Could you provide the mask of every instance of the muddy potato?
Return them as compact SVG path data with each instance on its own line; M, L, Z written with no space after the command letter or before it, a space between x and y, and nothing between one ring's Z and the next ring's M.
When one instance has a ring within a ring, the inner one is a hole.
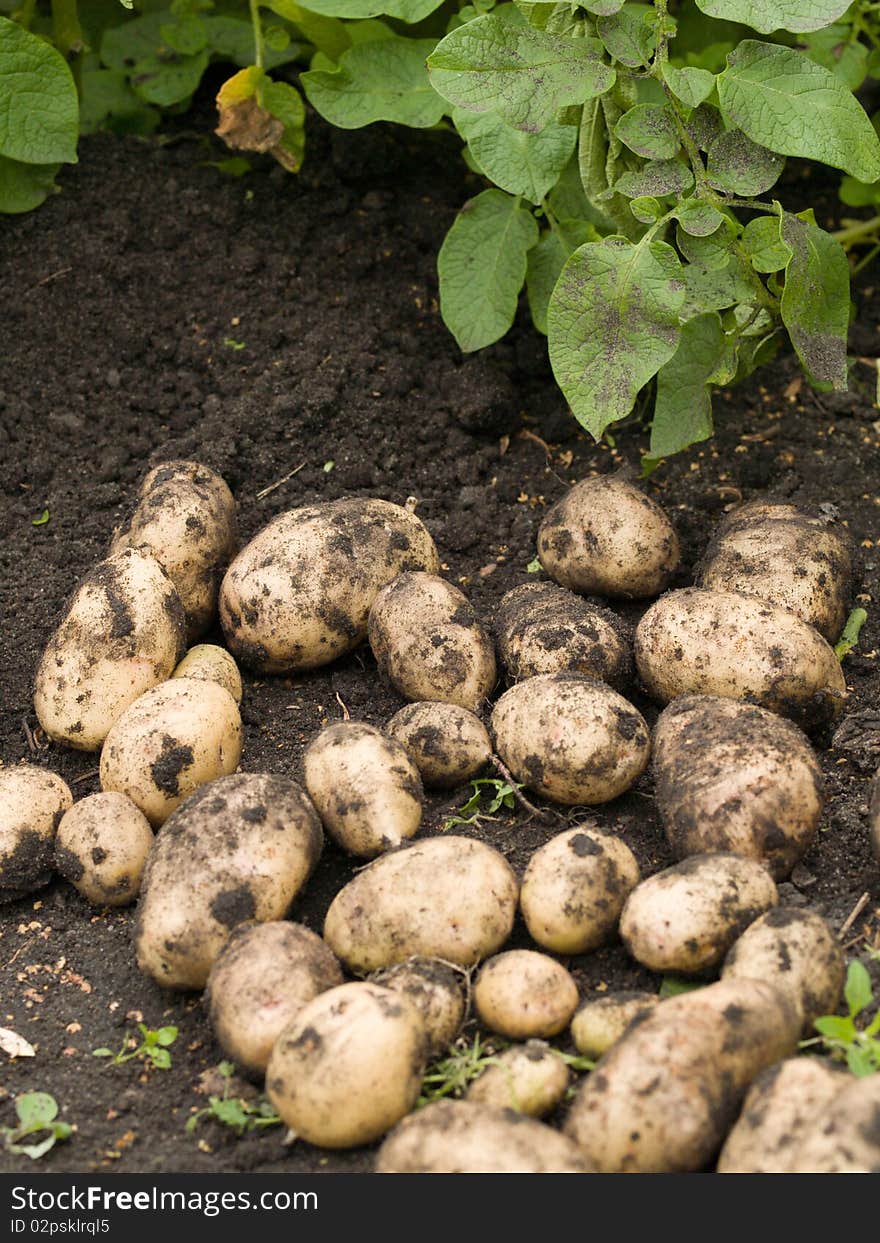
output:
M751 702L811 727L827 723L841 710L846 694L846 686L837 655L815 629L786 609L739 593L688 588L671 592L647 609L635 632L635 657L639 675L648 694L663 704L683 695L712 695Z
M438 701L427 701L408 704L397 712L387 723L385 732L404 746L417 768L425 785L434 788L455 788L476 776L489 760L492 750L488 731L475 714L457 705Z
M491 721L497 752L517 780L547 798L558 803L594 805L610 801L630 787L647 766L650 752L650 732L641 714L624 698L604 684L577 674L566 673L532 678L514 685L497 701Z
M184 677L215 682L227 690L237 704L241 704L243 691L241 675L231 654L221 647L210 644L199 644L189 649L183 659L176 667L171 676L175 678Z
M537 543L538 558L548 575L557 583L576 592L616 598L645 598L659 594L668 586L680 563L680 550L677 535L665 511L637 486L617 476L603 476L583 480L570 489L547 513L540 526Z
M630 849L619 837L590 823L584 823L557 835L534 853L526 868L521 884L520 905L530 935L542 947L558 954L581 954L597 948L614 935L622 908L629 894L640 881L638 864Z
M51 739L81 750L98 751L114 722L134 700L169 677L186 649L184 611L175 587L154 558L132 549L101 562L79 585L44 651L36 674L34 706L40 724Z
M580 1005L571 1022L572 1039L579 1053L593 1059L600 1057L621 1037L634 1020L648 1014L661 1000L657 994L628 990L588 998Z
M52 873L54 844L58 825L73 802L71 791L60 776L35 765L22 764L6 767L0 766L0 902L13 900L48 882Z
M544 954L529 950L513 950L493 956L482 966L473 988L473 1003L478 1018L489 1029L512 1040L525 1040L535 1037L552 1037L564 1029L569 1023L578 1003L577 987L570 973L557 961Z
M420 1091L425 1065L426 1039L420 1016L399 993L369 982L346 983L322 994L306 1005L280 1036L272 1051L266 1075L267 1095L287 1126L298 1136L322 1148L352 1148L372 1142L384 1134L414 1107Z
M841 1174L880 1173L880 1073L861 1078L851 1078L832 1101L816 1126L808 1129L793 1153L789 1173L836 1173Z
M368 613L381 587L407 569L437 572L440 563L434 542L419 518L405 508L380 499L350 499L312 505L281 514L255 536L230 565L220 590L220 616L227 643L236 659L259 673L295 672L321 667L354 649L366 638Z
M374 982L402 994L420 1015L426 1032L428 1061L432 1061L446 1051L455 1039L465 1018L466 1004L462 986L464 977L461 971L442 961L430 958L413 958L375 974L372 978Z
M460 966L471 966L497 951L509 937L513 926L519 886L510 865L498 851L481 842L447 834L409 845L378 859L361 871L339 892L327 912L323 936L337 957L355 973L368 973L415 956L439 958Z
M215 959L209 975L205 996L215 1037L228 1057L250 1074L264 1076L273 1047L283 1031L318 994L344 983L338 961L319 936L300 924L284 921L271 922L238 925L232 932Z
M709 853L695 856L647 878L634 889L627 900L620 919L620 935L629 953L651 971L689 974L701 973L715 967L746 928L778 902L777 888L768 871L757 862L731 854Z
M55 867L91 903L101 906L123 906L133 901L139 893L143 872L155 839L150 824L136 805L123 793L110 792L95 794L81 800L66 812L58 828L55 844Z
M144 874L135 927L135 944L139 968L166 989L204 989L212 964L235 926L250 920L265 922L283 919L319 859L324 841L320 822L304 791L296 782L280 776L264 774L236 774L203 786L173 813L158 834Z
M214 682L177 677L144 694L119 717L105 739L100 758L101 790L123 792L143 813L156 828L199 786L236 771L241 753L241 721L237 705L226 690Z
M501 1109L510 1109L531 1117L540 1118L551 1112L562 1100L567 1090L571 1076L567 1065L558 1052L541 1040L530 1040L523 1044L512 1046L500 1054L492 1065L471 1082L466 1094L466 1100Z

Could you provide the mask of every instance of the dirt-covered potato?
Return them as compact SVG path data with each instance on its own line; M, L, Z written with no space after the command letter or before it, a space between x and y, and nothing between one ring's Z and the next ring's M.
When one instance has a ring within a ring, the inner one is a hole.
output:
M181 662L177 665L172 674L172 678L185 677L215 682L228 691L237 704L241 703L243 691L241 676L234 659L226 649L210 644L199 644L189 649Z
M543 1123L508 1109L497 1109L477 1102L443 1100L426 1106L402 1121L382 1144L376 1159L376 1173L425 1173L444 1174L467 1173L592 1173L592 1167L572 1141Z
M578 1003L578 990L573 978L560 963L544 954L529 950L511 950L492 957L482 966L473 988L473 1004L478 1018L489 1029L512 1040L526 1040L534 1037L549 1038L561 1032L569 1023Z
M438 701L425 701L405 705L388 721L385 732L404 746L418 769L425 786L446 790L461 785L477 775L489 760L492 752L491 740L485 726L475 714L457 705Z
M342 500L309 506L280 514L251 540L229 567L220 590L220 616L227 642L237 660L260 673L292 672L318 668L356 648L366 637L369 611L380 589L403 570L438 571L440 558L426 527L411 511L386 501L372 498Z
M324 841L320 822L302 787L286 777L266 774L236 774L203 786L172 814L158 834L144 873L135 929L135 944L139 968L165 988L202 989L206 984L211 966L235 926L250 920L265 922L283 919L319 859Z
M876 1073L862 1078L851 1078L830 1104L816 1127L809 1128L793 1153L789 1173L835 1173L839 1174L880 1173L880 1074Z
M601 1172L684 1172L701 1170L717 1152L738 1111L748 1086L761 1070L795 1051L800 1028L799 1018L785 995L763 980L726 980L667 1000L633 1023L602 1059L579 1088L566 1122L566 1131Z
M589 1058L597 1058L603 1055L624 1033L633 1021L649 1013L660 1000L658 994L629 990L589 997L580 1005L571 1022L571 1035L578 1052Z
M272 1051L266 1075L267 1095L284 1122L296 1135L322 1148L353 1148L377 1140L412 1109L418 1098L425 1066L426 1042L423 1025L415 1009L398 993L370 982L347 983L325 992L306 1005L281 1034Z
M580 673L607 683L619 690L624 688L632 673L631 634L621 619L609 610L553 583L541 582L521 585L508 592L501 600L495 619L495 633L500 660L511 682L541 675L567 671Z
M798 908L780 906L769 911L751 924L731 947L724 964L721 978L757 978L769 981L786 992L803 1017L804 1035L812 1035L814 1019L835 1012L842 996L846 971L843 953L830 927L818 913Z
M236 771L241 753L241 717L231 694L215 682L178 677L148 691L125 710L108 733L100 756L100 778L102 790L124 793L142 812L156 828L199 786Z
M512 686L498 701L490 719L498 754L518 781L552 801L569 805L580 804L593 805L610 801L628 789L649 764L650 736L647 724L634 706L607 685L578 674L564 673L531 678Z
M112 555L129 548L136 548L154 557L174 584L184 606L189 642L204 633L216 616L219 585L225 569L236 550L236 503L223 478L210 468L194 461L169 461L150 471L139 488L136 505L126 520L114 533L110 551Z
M211 966L205 997L216 1039L230 1059L253 1076L265 1074L273 1047L283 1031L315 996L344 982L337 960L321 938L301 924L284 921L263 922L236 926Z
M154 558L130 549L102 562L80 583L46 646L36 673L34 704L39 723L52 740L86 751L98 750L115 721L134 700L169 677L186 649L184 610L175 587Z
M557 835L533 854L522 878L520 905L530 935L542 947L558 954L581 954L597 948L614 935L625 900L640 880L638 864L631 850L619 837L591 823L584 823Z
M369 642L380 670L402 696L412 701L439 700L473 710L490 694L497 678L494 644L469 601L459 589L439 576L423 572L401 573L380 591L370 611L368 627Z
M657 806L669 842L677 858L713 851L729 852L762 861L777 880L786 878L814 839L824 805L822 772L811 746L797 726L766 709L717 696L685 696L672 702L661 714L655 729L653 761Z
M418 1012L425 1028L428 1043L427 1056L430 1062L447 1050L457 1035L465 1018L466 1004L463 986L464 975L461 971L437 959L416 957L379 972L373 978L374 982L402 994Z
M705 972L721 962L731 945L756 919L778 903L778 893L771 875L760 863L731 854L718 852L693 856L642 881L629 895L620 919L620 935L629 953L651 971L690 974Z
M69 786L56 774L31 764L22 764L6 767L0 766L0 902L13 900L49 881L53 867L53 852L57 828L73 801Z
M512 1109L519 1113L538 1118L550 1113L562 1100L567 1090L571 1076L567 1065L558 1052L541 1040L530 1040L523 1044L514 1045L499 1054L494 1064L480 1074L467 1089L466 1098L470 1101L502 1109Z
M698 586L714 590L733 591L758 597L789 609L821 632L833 644L839 637L846 620L854 577L855 547L849 532L827 519L811 517L794 505L754 501L741 506L726 517L715 533L697 574Z
M101 906L124 906L135 900L140 890L142 875L155 839L150 824L138 807L126 795L116 792L94 794L81 800L66 812L59 826L55 842L55 867L89 902Z
M304 783L327 831L345 850L362 858L372 858L399 845L416 833L421 822L423 794L419 772L402 744L365 722L348 721L334 724L322 730L307 748L304 758Z
M817 631L786 608L738 593L690 588L670 592L646 610L635 632L635 657L639 675L648 694L663 704L683 695L700 694L746 700L790 718L807 727L828 723L841 709L847 692L838 656Z
M433 957L469 967L499 950L512 931L518 895L518 880L503 855L481 841L448 835L411 844L380 858L361 871L338 893L327 913L323 936L337 957L355 973L368 973L415 956Z
M635 485L618 476L603 476L583 480L571 488L547 513L540 526L537 543L538 558L548 575L557 583L576 592L616 598L647 598L658 594L668 586L680 563L680 550L677 535L665 511Z

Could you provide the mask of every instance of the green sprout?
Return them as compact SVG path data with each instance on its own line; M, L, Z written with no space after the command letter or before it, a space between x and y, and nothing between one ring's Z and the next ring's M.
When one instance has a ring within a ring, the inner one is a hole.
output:
M194 1132L203 1120L211 1119L233 1130L239 1137L247 1132L279 1125L282 1120L265 1098L253 1102L239 1096L231 1095L232 1080L235 1072L235 1064L223 1060L216 1069L224 1081L222 1096L210 1095L208 1106L196 1112L188 1119L185 1129L188 1133Z
M860 961L852 960L848 968L845 989L845 999L848 1009L847 1016L829 1015L815 1019L814 1025L820 1036L801 1042L802 1049L820 1045L836 1060L845 1062L851 1073L859 1078L880 1072L880 1005L876 1009L872 1019L866 1012L875 1000L868 971ZM867 1025L859 1027L859 1021L868 1020Z
M858 644L861 630L868 617L866 610L862 608L855 608L850 613L839 640L834 649L838 660L842 661Z
M540 561L536 556L526 567L526 573L533 574L540 572L542 568Z
M50 511L46 507L38 518L32 520L32 525L36 527L47 525L50 519Z
M68 1123L57 1120L58 1106L53 1096L43 1092L27 1092L17 1097L14 1104L19 1123L16 1127L0 1126L0 1133L7 1151L28 1156L33 1160L39 1159L58 1142L68 1139L73 1131ZM25 1143L21 1141L45 1133L44 1137L37 1142Z
M174 1026L166 1026L155 1030L147 1028L145 1024L139 1022L138 1027L142 1037L141 1043L137 1044L136 1037L128 1035L124 1038L122 1046L115 1055L111 1049L104 1047L93 1050L93 1056L110 1059L108 1065L120 1065L135 1059L148 1062L158 1069L167 1070L171 1065L170 1046L174 1044L178 1036L178 1028Z
M423 1078L422 1091L415 1107L420 1108L439 1099L462 1096L469 1084L491 1066L497 1064L497 1055L507 1047L507 1043L497 1039L485 1040L478 1031L472 1039L462 1036L452 1044L444 1056L428 1068Z
M223 340L223 345L235 351L239 351L246 348L246 343L242 341L238 341L228 337Z
M459 825L472 825L484 820L492 819L502 807L511 811L516 807L515 792L521 789L521 785L495 778L481 778L470 781L474 791L471 796L458 811L444 822L444 831ZM488 805L484 807L482 801L485 795L489 796Z

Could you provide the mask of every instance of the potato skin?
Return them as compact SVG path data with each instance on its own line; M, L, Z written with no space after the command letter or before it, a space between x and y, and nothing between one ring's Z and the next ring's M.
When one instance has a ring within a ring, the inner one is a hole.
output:
M573 978L560 963L544 954L529 950L513 950L496 955L485 962L478 975L473 988L473 1004L480 1021L491 1030L512 1040L552 1037L562 1031L569 1023L578 1003L578 990Z
M571 1075L563 1058L544 1041L530 1040L524 1044L511 1046L498 1056L496 1063L481 1073L470 1085L466 1094L466 1100L501 1109L511 1109L531 1117L540 1118L551 1112L563 1098L570 1082Z
M243 689L241 675L231 654L223 648L210 644L199 644L190 648L171 674L172 678L185 677L216 682L228 691L238 705L241 704Z
M183 607L175 587L154 558L131 549L101 562L77 587L60 622L47 643L36 673L34 707L42 728L55 741L85 751L98 751L116 720L135 699L169 677L185 650L185 623Z
M65 814L59 826L55 844L55 867L91 903L101 906L121 906L129 904L137 897L147 859L154 843L153 829L139 808L123 793L110 792L95 794L79 801Z
M48 882L52 872L54 843L58 826L73 802L71 791L61 776L30 763L0 767L0 902L12 901Z
M513 927L519 885L509 864L500 853L482 842L451 835L415 842L382 857L358 873L338 894L329 908L324 925L324 938L338 958L354 973L368 973L415 956L439 958L458 965L471 966L495 952L507 939Z
M440 561L433 541L421 521L408 510L386 501L350 499L314 505L280 514L251 540L229 567L220 590L220 617L227 643L237 660L259 673L279 673L319 668L354 649L366 638L368 613L381 587L405 570L438 571Z
M519 782L556 803L593 805L610 801L629 788L647 766L650 753L650 736L646 722L634 706L605 684L577 674L565 673L532 678L514 685L497 701L491 720L497 752Z
M821 768L807 739L794 724L762 708L717 696L685 696L675 700L662 712L655 728L653 765L657 805L669 843L678 859L711 851L731 852L764 862L776 880L784 880L815 838L824 804L824 784Z
M620 1039L631 1024L649 1013L661 1000L658 995L634 990L624 990L587 998L578 1008L571 1022L571 1035L578 1052L589 1058L598 1058Z
M457 1036L465 1017L466 1005L462 987L463 974L448 964L437 959L414 957L375 974L372 978L374 982L402 994L419 1014L426 1031L428 1061L434 1060L447 1050Z
M832 1101L819 1125L809 1129L793 1152L790 1173L880 1173L880 1073L862 1078L850 1078L847 1084Z
M490 759L492 746L488 731L475 714L457 705L438 701L424 701L408 704L401 709L387 722L385 732L404 746L417 768L425 785L433 788L450 789L463 784L478 774Z

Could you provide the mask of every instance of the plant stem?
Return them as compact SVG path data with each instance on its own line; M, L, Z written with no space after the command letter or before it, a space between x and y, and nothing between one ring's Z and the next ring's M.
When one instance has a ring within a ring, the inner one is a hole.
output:
M51 0L53 34L54 44L70 66L79 95L81 93L81 57L86 45L78 17L77 0Z
M876 215L870 219L847 227L832 234L835 240L845 247L871 235L880 232L880 215Z
M263 34L261 21L259 11L259 0L249 0L250 12L253 30L255 51L254 56L254 64L259 68L263 68Z

